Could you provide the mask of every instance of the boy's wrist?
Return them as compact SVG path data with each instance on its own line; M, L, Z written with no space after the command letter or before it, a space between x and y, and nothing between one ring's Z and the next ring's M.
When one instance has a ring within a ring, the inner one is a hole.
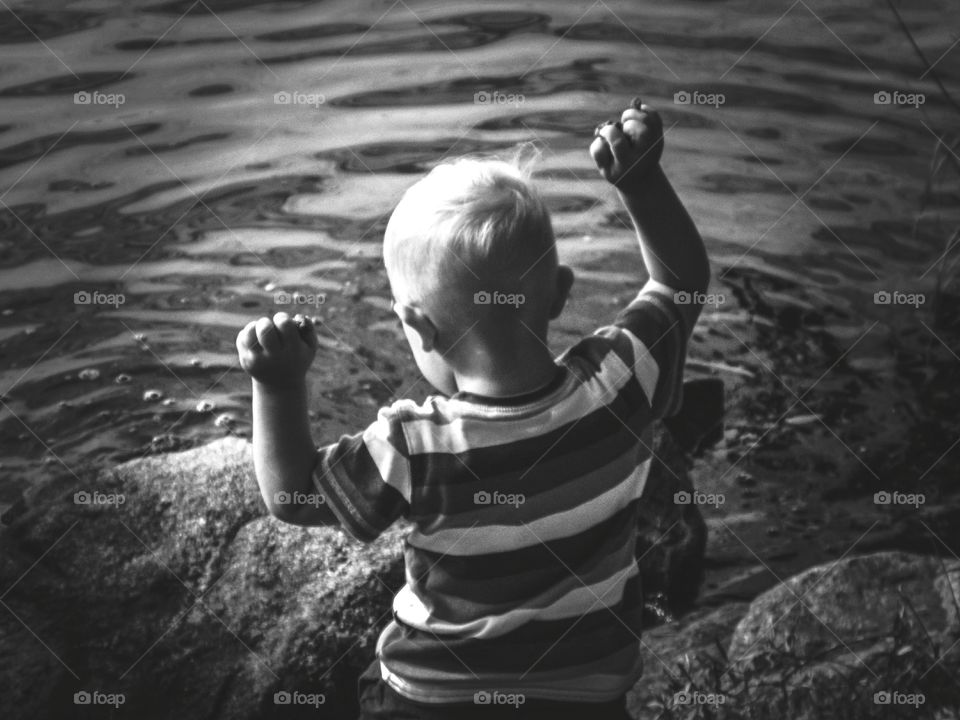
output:
M641 195L650 189L663 184L667 180L660 163L649 169L638 178L635 178L628 184L615 185L616 190L624 201L640 199Z
M294 377L282 382L278 381L266 381L255 378L251 378L254 391L267 396L288 396L298 394L302 394L306 392L306 378L303 376L298 378Z

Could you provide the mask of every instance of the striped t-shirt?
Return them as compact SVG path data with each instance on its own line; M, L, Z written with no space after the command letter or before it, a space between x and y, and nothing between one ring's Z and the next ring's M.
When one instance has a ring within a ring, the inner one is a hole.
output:
M366 430L319 449L314 482L345 530L362 541L372 541L400 517L408 518L413 528L405 541L406 584L394 598L393 617L376 645L383 678L400 694L420 702L471 702L478 691L521 693L528 697L582 702L615 700L639 679L642 597L635 554L637 510L651 461L652 421L678 409L687 339L694 315L680 311L669 288L651 283L608 325L568 349L556 359L557 375L549 385L526 396L490 399L460 391L451 397L431 396L422 404L403 399L382 410Z

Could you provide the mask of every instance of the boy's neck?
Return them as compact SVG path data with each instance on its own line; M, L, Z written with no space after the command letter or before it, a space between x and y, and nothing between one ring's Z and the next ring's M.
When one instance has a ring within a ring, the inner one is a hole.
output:
M547 348L540 346L540 350L531 353L529 358L522 362L511 361L499 363L474 374L456 373L457 391L490 398L504 398L532 393L548 385L556 378L557 366Z

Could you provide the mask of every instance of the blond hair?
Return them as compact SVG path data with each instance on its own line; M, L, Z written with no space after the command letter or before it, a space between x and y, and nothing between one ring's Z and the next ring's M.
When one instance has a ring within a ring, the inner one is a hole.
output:
M519 158L512 161L468 157L440 165L406 191L389 220L384 239L384 258L389 276L404 283L411 295L407 300L434 305L433 310L453 322L463 322L474 310L472 296L476 292L535 293L542 289L540 283L545 273L557 265L555 241L548 211L542 196L531 186L529 171L520 165Z

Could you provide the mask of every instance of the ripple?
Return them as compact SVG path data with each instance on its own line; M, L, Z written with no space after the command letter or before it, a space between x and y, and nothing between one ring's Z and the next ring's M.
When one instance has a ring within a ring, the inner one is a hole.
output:
M54 12L24 8L18 8L16 12L6 9L0 12L0 44L32 43L91 28L100 26L105 18L102 13L87 12L59 9Z
M0 97L31 97L72 94L78 91L100 89L116 81L133 79L134 75L128 72L117 72L83 72L76 75L70 74L50 77L0 90Z

